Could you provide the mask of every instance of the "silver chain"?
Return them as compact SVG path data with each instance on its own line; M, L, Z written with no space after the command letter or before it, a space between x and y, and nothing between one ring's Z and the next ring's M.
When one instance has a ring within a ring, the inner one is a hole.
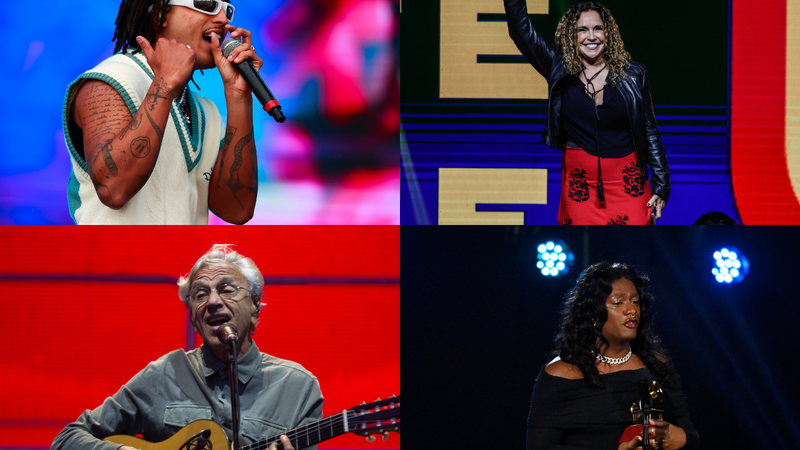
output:
M609 364L617 365L622 364L628 361L632 354L632 349L633 348L629 347L629 351L624 357L618 358L610 358L600 354L596 354L596 359L604 363Z

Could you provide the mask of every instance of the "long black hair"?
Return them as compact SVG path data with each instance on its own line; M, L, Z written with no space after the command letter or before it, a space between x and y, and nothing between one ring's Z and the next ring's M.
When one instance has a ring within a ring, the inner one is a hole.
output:
M143 36L154 46L158 31L163 25L166 19L166 15L170 8L168 4L170 0L122 0L117 18L115 23L116 27L112 40L116 42L114 53L121 51L125 54L127 48L135 48L134 54L141 50L136 40L136 36ZM147 11L149 6L153 7L151 11Z
M651 307L654 299L647 289L648 276L637 273L633 266L621 263L599 262L588 267L580 276L574 287L567 293L562 314L561 329L556 337L554 353L558 354L562 360L578 367L584 375L586 382L591 386L600 388L604 386L596 365L597 341L609 345L602 333L602 328L608 317L606 306L606 301L612 290L612 284L619 279L627 279L633 283L639 296L641 313L637 335L631 343L632 350L644 363L657 380L666 385L669 383L669 370L666 362L662 361L659 357L665 358L665 352L661 347L659 339L652 330L652 318Z

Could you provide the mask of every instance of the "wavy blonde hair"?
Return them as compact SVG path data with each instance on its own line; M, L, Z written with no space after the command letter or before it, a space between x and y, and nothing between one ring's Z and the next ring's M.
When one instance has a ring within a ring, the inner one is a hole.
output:
M577 75L581 72L583 67L577 43L577 22L583 12L592 10L598 12L603 22L606 41L603 56L609 70L609 78L612 85L626 77L625 69L629 66L630 54L626 51L617 25L609 10L604 6L596 2L584 2L573 6L564 14L556 30L556 43L562 47L564 55L564 66L571 75Z

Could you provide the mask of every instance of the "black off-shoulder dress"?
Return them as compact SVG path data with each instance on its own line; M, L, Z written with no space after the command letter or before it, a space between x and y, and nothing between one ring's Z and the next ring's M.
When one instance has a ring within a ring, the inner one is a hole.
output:
M628 370L601 375L605 387L601 389L590 387L584 379L567 379L549 375L543 367L536 380L528 423L527 449L566 450L617 450L622 433L632 422L631 406L639 401L638 383L642 378L653 381L649 369ZM665 399L653 406L664 411L664 420L683 429L687 437L686 450L699 449L699 436L689 416L688 404L683 393L677 373L673 369L670 384L663 386Z

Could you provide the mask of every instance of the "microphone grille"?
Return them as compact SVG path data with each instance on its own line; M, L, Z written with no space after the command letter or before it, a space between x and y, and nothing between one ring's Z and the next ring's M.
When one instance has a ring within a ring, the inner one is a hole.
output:
M222 49L223 55L227 58L235 48L241 45L241 41L233 38L229 38L224 41L222 45Z
M217 335L220 340L224 342L228 340L228 336L232 335L236 338L233 339L238 339L238 330L236 326L229 322L226 322L219 327L217 331Z

